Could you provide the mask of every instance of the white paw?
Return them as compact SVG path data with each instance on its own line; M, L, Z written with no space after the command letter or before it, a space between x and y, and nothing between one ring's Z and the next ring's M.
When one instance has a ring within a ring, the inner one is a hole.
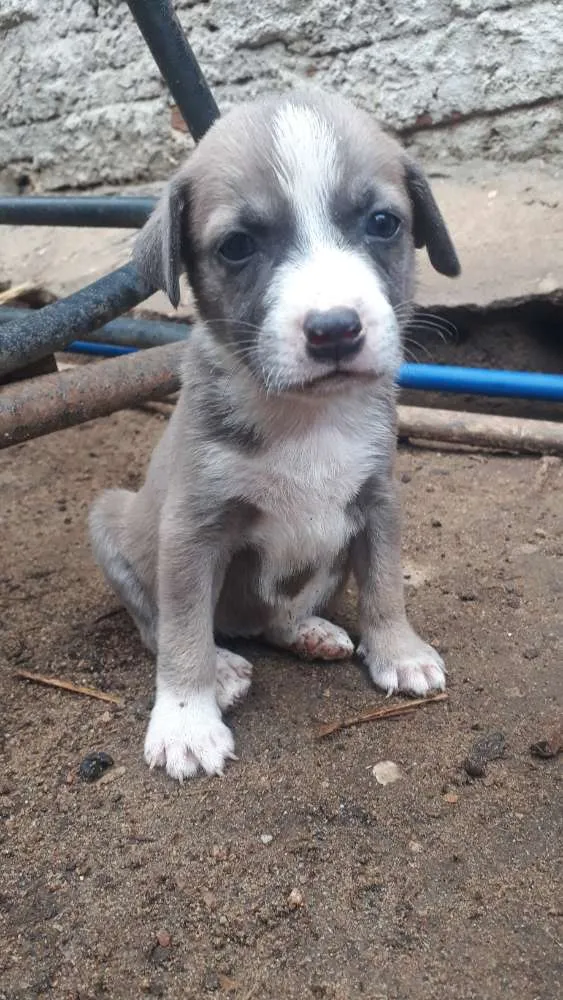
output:
M200 767L208 774L222 774L226 761L234 758L234 741L230 729L223 723L214 692L208 691L193 694L183 702L168 691L161 691L157 696L150 720L145 740L145 759L151 768L158 766L165 767L168 774L180 782L195 775Z
M249 690L251 682L252 666L247 660L231 651L217 647L216 672L216 697L220 710L224 711L243 698Z
M446 683L446 672L443 660L436 650L417 636L410 628L402 628L395 631L384 631L371 637L368 644L363 642L358 649L359 654L367 664L374 684L389 694L400 692L418 696L424 696L434 690L444 690Z
M281 628L272 630L267 637L271 642L293 652L303 659L338 660L348 658L352 656L354 649L353 643L344 629L324 619L312 616L304 621L294 630L287 632Z

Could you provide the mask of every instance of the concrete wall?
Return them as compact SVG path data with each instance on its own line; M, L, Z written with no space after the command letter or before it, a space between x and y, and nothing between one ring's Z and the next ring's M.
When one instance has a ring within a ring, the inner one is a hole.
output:
M341 91L376 114L428 159L473 156L518 160L535 156L563 158L563 0L355 0L178 0L176 7L221 108L263 91L285 89L306 80ZM187 138L172 125L169 96L124 2L117 0L0 0L0 188L41 190L154 179L168 174L187 148Z

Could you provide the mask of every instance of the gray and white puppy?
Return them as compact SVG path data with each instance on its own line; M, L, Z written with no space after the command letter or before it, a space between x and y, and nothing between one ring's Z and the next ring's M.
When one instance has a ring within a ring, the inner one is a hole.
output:
M110 490L95 502L90 521L95 556L137 625L144 643L157 655L156 698L145 741L145 760L181 780L198 772L220 773L235 749L221 712L248 691L252 665L216 644L216 636L256 636L303 657L333 660L351 656L354 647L346 632L322 617L352 571L358 583L361 644L358 650L378 688L423 695L446 684L442 659L411 629L405 614L400 553L400 515L393 470L396 445L395 378L402 356L402 332L411 314L415 247L425 246L435 269L451 277L459 273L457 256L421 168L364 113L335 96L299 93L240 106L218 121L175 176L137 241L135 257L141 271L179 304L179 276L186 271L201 317L186 349L181 396L138 493Z

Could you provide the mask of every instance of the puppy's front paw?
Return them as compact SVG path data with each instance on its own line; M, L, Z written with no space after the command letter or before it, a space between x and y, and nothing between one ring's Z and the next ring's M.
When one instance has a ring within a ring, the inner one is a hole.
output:
M434 690L444 690L446 673L443 660L434 648L423 641L409 626L377 631L371 636L368 642L362 643L358 649L359 654L367 664L374 684L389 694L400 692L418 696L424 696Z
M217 656L216 663L216 696L219 707L223 712L245 696L250 688L252 671L252 666L247 660L231 651L217 647L216 652Z
M195 775L200 767L208 774L222 774L226 761L234 758L234 743L231 731L222 721L214 692L194 693L183 702L171 693L161 691L157 696L145 739L145 758L150 767L163 766L172 778L182 781Z

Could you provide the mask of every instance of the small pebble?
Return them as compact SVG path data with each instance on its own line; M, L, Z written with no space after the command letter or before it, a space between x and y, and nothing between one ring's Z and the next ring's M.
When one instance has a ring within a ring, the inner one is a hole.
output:
M225 861L228 856L228 850L225 846L214 844L211 852L213 859L219 861Z
M372 774L376 779L379 784L385 786L393 783L399 780L403 777L403 772L397 764L391 761L385 760L379 762L372 767Z
M301 908L304 904L303 894L297 888L293 888L290 893L288 897L288 905L293 909Z
M273 839L274 839L272 835L267 833L265 833L261 835L260 839L263 845L268 845L272 843Z
M497 732L493 732L477 740L473 745L467 757L464 762L464 768L467 774L471 777L484 777L486 773L486 766L489 761L503 757L505 752L506 741L503 733Z
M106 770L113 766L114 762L112 757L107 753L103 751L95 751L88 754L82 761L79 767L79 775L82 780L86 782L93 782L99 779Z

